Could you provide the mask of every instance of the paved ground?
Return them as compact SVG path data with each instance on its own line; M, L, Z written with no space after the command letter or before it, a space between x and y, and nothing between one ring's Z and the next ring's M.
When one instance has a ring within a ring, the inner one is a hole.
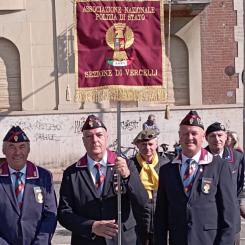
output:
M241 239L240 241L240 245L245 245L245 221L243 218L242 221L241 226L242 224L241 229L241 231L240 235Z
M52 244L55 245L69 245L70 243L70 232L68 231L58 224L58 226L57 226L55 234L52 240Z
M70 244L70 235L71 233L67 230L65 229L58 223L56 230L56 231L52 240L52 244L55 245L66 245ZM60 185L59 183L55 183L55 191L57 196L57 200L59 200L59 191Z

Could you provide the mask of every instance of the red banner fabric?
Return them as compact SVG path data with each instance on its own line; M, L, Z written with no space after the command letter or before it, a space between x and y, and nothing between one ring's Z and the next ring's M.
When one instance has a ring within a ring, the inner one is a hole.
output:
M163 12L160 1L79 1L76 3L77 39L77 64L78 86L76 94L76 100L82 101L121 100L164 100L163 66L162 55L164 36L162 29Z

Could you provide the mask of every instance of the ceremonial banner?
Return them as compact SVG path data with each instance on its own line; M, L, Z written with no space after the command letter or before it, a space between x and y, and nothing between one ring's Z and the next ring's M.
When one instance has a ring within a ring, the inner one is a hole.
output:
M92 101L94 102L106 100L123 101L163 101L165 98L165 85L163 79L163 65L164 43L163 18L163 0L157 1L147 0L149 1L86 1L76 0L76 37L75 44L77 48L76 53L76 60L77 78L76 101Z

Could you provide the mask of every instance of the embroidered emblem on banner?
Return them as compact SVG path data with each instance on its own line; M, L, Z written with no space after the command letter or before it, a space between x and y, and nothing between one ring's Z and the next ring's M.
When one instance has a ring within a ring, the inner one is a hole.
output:
M134 34L131 28L126 25L126 23L116 23L108 29L106 33L106 42L108 46L114 50L113 56L113 60L107 60L107 63L113 66L121 66L121 67L130 65L131 64L133 60L129 58L128 57L126 51L133 43L134 41Z

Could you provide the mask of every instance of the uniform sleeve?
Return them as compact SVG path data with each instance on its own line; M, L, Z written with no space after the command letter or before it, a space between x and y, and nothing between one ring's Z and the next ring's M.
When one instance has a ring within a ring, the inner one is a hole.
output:
M46 191L44 201L44 205L42 213L42 217L39 228L38 227L37 233L33 242L32 241L32 245L38 245L51 244L51 240L53 235L54 234L57 223L57 203L53 184L51 172L50 174L49 171L46 175Z
M167 245L167 226L168 222L167 217L168 210L167 209L167 201L166 194L164 186L164 175L163 168L160 169L159 180L159 185L157 193L156 206L155 214L154 219L154 231L155 241L154 245Z
M229 245L234 244L235 226L235 216L234 214L237 207L236 204L236 193L234 190L234 186L230 183L232 183L232 175L231 170L228 165L224 162L221 162L222 166L220 172L219 182L217 188L217 194L216 198L219 216L219 220L218 221L220 229L218 229L217 235L216 239L215 244L220 245ZM220 161L222 161L221 158Z

